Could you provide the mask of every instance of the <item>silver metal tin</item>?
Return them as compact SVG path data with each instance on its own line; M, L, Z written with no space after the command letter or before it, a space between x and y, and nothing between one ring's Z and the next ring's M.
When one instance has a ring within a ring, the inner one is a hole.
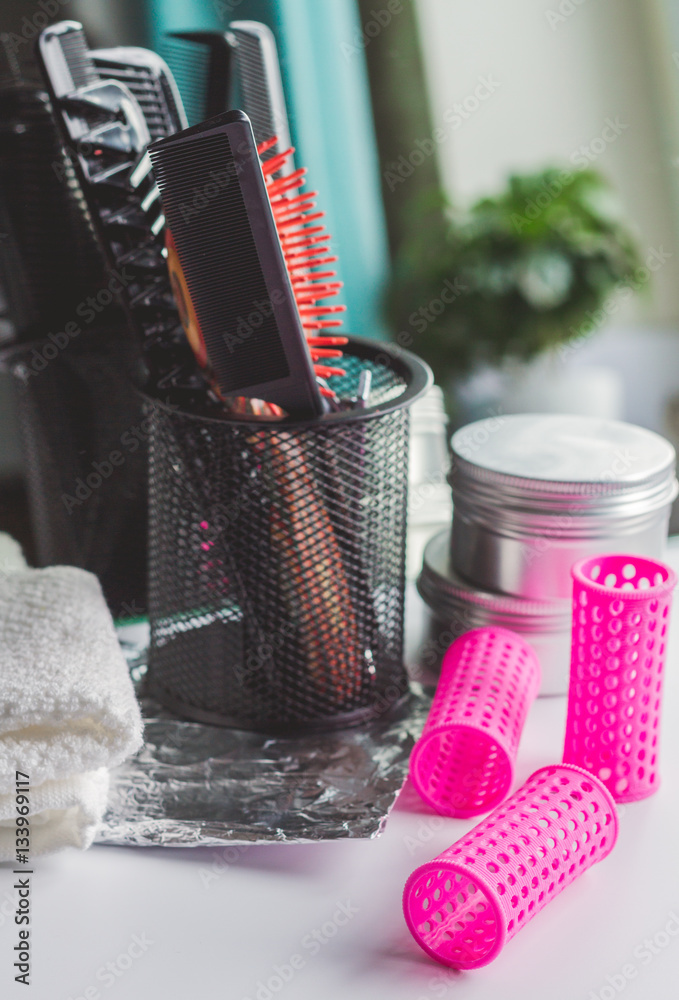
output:
M493 417L463 427L451 438L453 461L449 478L453 491L454 513L452 540L452 564L457 573L479 587L525 598L570 598L571 589L570 566L588 555L617 551L663 559L671 506L679 489L675 476L675 451L668 441L649 430L620 422L575 416L534 414Z
M530 644L538 656L542 670L541 696L567 693L570 666L571 600L530 600L481 591L467 583L454 573L450 565L450 528L437 534L426 546L423 568L417 583L418 591L431 612L427 640L419 651L419 662L423 669L438 670L447 647L460 635L472 629L487 626L505 627L514 631Z

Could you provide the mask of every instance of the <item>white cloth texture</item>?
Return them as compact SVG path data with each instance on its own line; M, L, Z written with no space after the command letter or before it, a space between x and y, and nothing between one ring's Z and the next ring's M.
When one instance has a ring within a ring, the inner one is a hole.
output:
M84 849L91 844L105 809L109 771L141 746L143 723L133 687L98 580L92 574L72 566L0 572L0 861L15 858L16 771L29 775L29 820L31 847L28 856L50 853L70 845Z

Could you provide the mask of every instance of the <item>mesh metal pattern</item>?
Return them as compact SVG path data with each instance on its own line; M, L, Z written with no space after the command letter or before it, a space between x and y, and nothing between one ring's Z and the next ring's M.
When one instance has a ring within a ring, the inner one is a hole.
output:
M402 660L405 538L407 499L409 404L427 380L416 358L400 367L379 362L380 346L369 349L363 344L358 355L348 355L341 395L355 392L362 367L374 372L375 395L371 409L298 424L209 419L174 408L171 399L148 399L151 420L150 459L150 563L149 596L151 626L150 681L152 693L169 708L198 720L274 732L295 732L356 723L383 713L408 691ZM418 381L418 391L405 391Z

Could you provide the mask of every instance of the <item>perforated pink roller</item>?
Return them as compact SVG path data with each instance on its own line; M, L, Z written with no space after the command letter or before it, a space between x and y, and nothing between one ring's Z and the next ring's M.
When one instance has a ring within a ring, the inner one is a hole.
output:
M634 801L652 794L659 786L658 762L663 673L672 594L677 575L664 564L638 556L606 555L581 561L573 567L573 622L570 683L564 761L582 766L597 776L608 788L618 802Z
M519 929L576 877L609 854L617 839L618 821L614 800L603 784L578 767L562 764L540 769L509 799L450 848L412 873L406 884L403 899L405 919L418 944L435 960L455 968L470 969L489 964Z
M489 810L503 800L511 788L517 749L527 714L540 686L540 667L536 655L521 637L507 629L488 627L467 632L455 641L444 656L438 687L421 737L413 749L410 761L410 777L420 796L442 815L463 817L474 816Z

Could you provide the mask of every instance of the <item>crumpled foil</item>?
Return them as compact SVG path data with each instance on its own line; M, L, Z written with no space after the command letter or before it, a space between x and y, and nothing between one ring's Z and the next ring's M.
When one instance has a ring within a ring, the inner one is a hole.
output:
M145 722L145 744L138 753L112 772L108 808L96 842L113 845L190 847L275 842L293 843L351 838L372 838L380 834L406 777L410 752L422 729L431 702L419 685L413 685L411 700L401 719L378 721L364 727L293 739L270 738L264 735L188 722L175 718L143 694L148 631L143 625L119 629L121 644L139 691Z

